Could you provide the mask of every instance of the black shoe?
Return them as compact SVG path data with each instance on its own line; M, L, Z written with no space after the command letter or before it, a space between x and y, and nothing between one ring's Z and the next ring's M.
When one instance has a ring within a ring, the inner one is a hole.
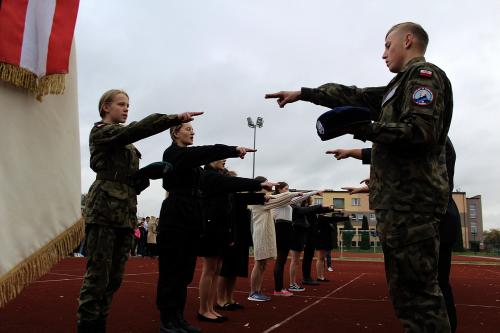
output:
M182 311L177 311L176 314L176 320L179 325L185 332L190 333L200 333L202 332L201 328L196 327L189 324L184 318Z
M223 319L223 317L212 318L207 317L199 313L197 313L197 318L198 320L203 322L218 323L222 323L226 321L227 319L225 316L226 319Z
M319 282L312 280L312 278L307 278L309 279L304 279L302 282L303 285L319 285Z
M244 309L244 306L236 302L232 303L230 303L230 305L233 309L237 310L242 309Z
M179 326L179 324L172 321L170 321L165 323L161 322L160 327L160 333L187 333L187 331L186 331Z
M213 307L217 310L226 311L234 311L239 309L243 309L244 307L238 303L227 303L222 306L218 304L217 304Z
M226 321L228 320L228 317L221 315L222 316L217 316L219 320Z
M105 333L105 321L97 320L79 320L77 326L77 332L80 333Z

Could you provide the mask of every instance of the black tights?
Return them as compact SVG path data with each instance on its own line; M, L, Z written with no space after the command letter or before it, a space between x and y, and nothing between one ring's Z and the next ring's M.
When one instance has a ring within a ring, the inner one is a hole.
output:
M274 269L274 271L275 291L280 291L285 288L283 288L283 278L284 270L288 255L289 251L288 247L285 249L278 249L277 252L277 257Z

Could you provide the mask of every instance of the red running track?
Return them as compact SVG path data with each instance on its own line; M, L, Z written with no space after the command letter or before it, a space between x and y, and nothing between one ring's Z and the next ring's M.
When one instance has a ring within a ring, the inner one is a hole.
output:
M249 279L240 279L237 285L237 301L244 305L246 309L226 313L230 320L222 324L198 323L195 318L198 307L198 297L197 282L200 274L199 265L193 283L190 287L186 315L187 320L203 328L203 332L267 332L280 333L309 332L402 332L402 328L395 317L388 297L382 262L334 261L334 272L326 272L329 282L312 287L291 297L273 297L269 303L253 303L246 299L249 288ZM0 332L37 333L75 332L77 298L86 262L84 258L67 258L54 267L51 272L31 285L17 298L0 311ZM452 279L459 320L459 332L500 332L500 261L492 259L486 262L491 265L457 264L452 265ZM155 307L155 291L157 276L157 264L155 260L140 257L129 260L123 284L114 299L107 332L159 332L158 312ZM273 288L272 265L268 266L264 283L264 292L270 294Z

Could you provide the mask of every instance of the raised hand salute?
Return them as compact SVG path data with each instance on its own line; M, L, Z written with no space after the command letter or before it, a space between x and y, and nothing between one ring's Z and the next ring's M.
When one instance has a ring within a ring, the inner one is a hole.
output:
M194 117L204 114L204 112L187 112L176 115L178 118L182 123L186 123L194 120Z
M300 100L301 95L301 91L279 91L281 92L266 94L265 97L267 99L277 98L277 102L280 108L283 108L286 104L295 102Z

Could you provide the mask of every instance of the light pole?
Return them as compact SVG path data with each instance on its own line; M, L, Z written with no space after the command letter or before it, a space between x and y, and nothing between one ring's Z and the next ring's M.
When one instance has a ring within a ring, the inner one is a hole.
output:
M260 128L264 127L263 126L263 118L261 117L257 117L256 122L257 123L254 123L251 117L247 117L247 122L249 127L254 129L254 139L253 148L255 151L256 142L256 131L257 127ZM253 154L253 163L252 174L252 178L255 178L255 152Z

